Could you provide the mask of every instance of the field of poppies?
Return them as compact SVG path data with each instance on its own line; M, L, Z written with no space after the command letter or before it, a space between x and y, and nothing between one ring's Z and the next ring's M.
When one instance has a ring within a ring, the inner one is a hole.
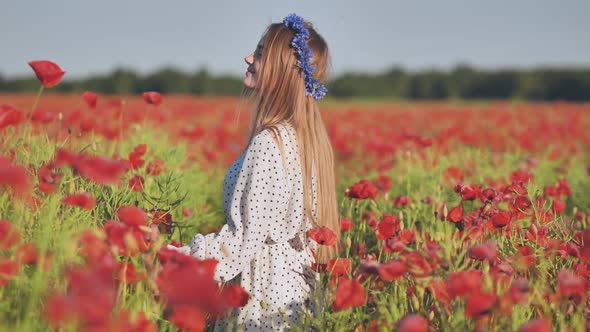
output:
M320 106L337 158L337 181L342 225L339 230L319 230L308 234L321 245L334 245L334 231L341 232L343 248L338 258L313 267L321 274L322 286L314 296L320 310L307 316L294 330L343 331L590 331L589 284L590 268L590 104L497 101L476 103L448 102L423 102L417 103L326 100ZM43 92L60 83L64 73L54 62L32 61L30 65L41 82L38 94L0 94L0 330L31 331L199 331L211 329L216 316L248 302L250 296L237 285L218 285L213 278L216 260L200 260L166 249L166 244L185 245L195 233L216 232L223 225L222 179L245 142L250 113L236 114L236 98L164 95L151 91L135 96L106 96L87 91L78 95L60 95Z

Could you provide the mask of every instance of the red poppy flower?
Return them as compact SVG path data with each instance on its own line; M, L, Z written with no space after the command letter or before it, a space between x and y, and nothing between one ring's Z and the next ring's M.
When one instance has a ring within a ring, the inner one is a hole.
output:
M431 146L434 142L434 141L432 138L419 136L415 136L413 139L414 142L420 146L424 148Z
M528 294L530 290L528 283L526 279L517 279L512 282L509 291L510 299L512 303L517 304L526 304L527 302Z
M158 236L149 231L145 231L141 228L137 226L131 226L124 223L113 220L108 220L103 227L103 230L113 250L116 249L117 254L121 256L135 256L139 253L149 251L157 239Z
M361 283L356 279L351 279L344 277L339 279L339 282L336 291L336 295L332 307L335 313L336 312L342 311L347 309L353 307L361 306L365 304L366 300L365 290Z
M556 186L549 185L544 187L544 195L545 197L549 196L553 197L557 197L560 195Z
M337 240L337 236L332 230L325 226L318 228L314 228L310 229L307 233L309 238L313 240L322 245L330 246L336 244Z
M509 194L525 196L529 193L528 192L525 185L520 183L513 183L509 185L503 190L503 191L505 195Z
M147 145L142 143L143 144L138 144L133 148L133 152L137 153L137 155L142 156L146 153L147 149Z
M6 185L12 189L12 193L15 198L26 199L30 198L32 191L32 182L25 168L17 165L13 165L10 159L0 156L0 186Z
M38 171L37 175L39 183L38 187L40 191L46 194L50 194L57 191L60 182L62 177L62 173L55 172L53 171L54 163L48 163L41 166Z
M453 188L455 192L461 195L463 201L472 201L476 199L481 193L481 188L482 186L478 184L473 184L467 185L459 183Z
M80 129L82 133L91 131L95 128L96 124L96 122L94 119L90 118L86 119L83 119L80 123Z
M50 61L44 60L36 60L28 62L28 63L34 71L36 76L45 88L50 88L55 86L60 83L65 73L58 65Z
M116 211L116 215L126 224L130 226L138 227L139 226L143 226L147 225L148 215L141 209L134 206L125 206Z
M137 174L136 174L129 180L128 187L129 189L135 192L140 192L144 190L143 186L145 181L143 177Z
M6 220L0 220L0 250L7 250L11 248L21 240L21 236L20 233L12 223Z
M408 229L400 231L397 235L386 240L385 241L383 249L386 253L396 252L400 252L406 250L407 246L415 242L415 237L413 231Z
M569 270L561 270L557 276L559 292L562 298L568 299L571 298L578 304L581 302L585 295L586 291L586 281L581 277L577 275L573 272Z
M428 321L423 317L419 315L415 314L409 314L400 319L396 324L396 331L401 332L428 332Z
M205 313L209 313L215 316L220 314L233 305L242 303L242 296L233 297L232 294L219 295L220 290L217 281L213 279L217 260L213 259L198 260L193 257L168 249L164 250L160 249L161 253L165 253L166 262L157 277L156 282L159 288L160 293L165 300L167 306L172 308L181 305L192 305Z
M129 262L119 262L118 267L118 280L119 280L128 284L133 284L145 280L147 276L146 271L142 271L138 274L136 267L133 263Z
M480 289L483 283L482 282L483 274L481 270L470 270L466 271L453 272L449 273L447 280L447 289L452 299L457 296L464 297Z
M415 235L413 230L409 229L403 229L405 230L401 230L398 235L400 241L406 245L409 245L415 242Z
M497 259L498 254L496 244L494 241L489 241L481 245L476 245L469 248L468 253L469 257L478 260L486 260L493 264Z
M351 219L347 218L341 218L340 221L340 229L341 233L343 233L349 231L353 228L353 223Z
M122 309L122 310L112 314L112 318L100 326L93 325L84 329L84 331L126 331L149 332L153 332L157 331L157 324L148 320L147 319L144 312L141 311L137 313L135 321L130 320L131 316L129 309Z
M44 124L48 124L54 121L57 115L53 113L46 109L41 108L37 108L32 114L31 119L31 121L38 123Z
M527 185L526 184L530 181L534 181L534 176L530 171L522 170L516 170L510 174L510 181L514 183L523 184Z
M558 181L557 188L560 195L567 196L571 196L571 189L567 180L568 179L559 179Z
M165 169L165 160L156 159L149 162L146 168L146 173L150 175L156 176L162 173Z
M151 212L152 219L152 223L157 225L158 229L160 233L171 234L173 230L174 224L174 220L173 222L172 215L167 210L163 210L153 209Z
M468 227L464 229L463 235L465 235L465 242L467 243L471 242L475 242L483 238L484 234L484 230L483 225L477 223L479 219L476 217L471 218L473 212L469 212L471 213L466 217L466 221L467 221L469 225L471 225L475 224L475 226L468 226Z
M404 195L398 195L394 200L393 204L398 208L409 205L411 202L410 198Z
M346 258L345 258L340 257L329 260L327 263L326 270L327 272L332 274L333 275L339 276L349 274L351 271L351 263L350 259Z
M227 303L232 307L242 307L248 303L250 296L243 288L238 285L226 285L223 289L222 295Z
M400 228L401 223L395 214L390 214L384 213L381 221L377 226L377 238L380 240L385 240L393 236Z
M451 183L454 181L462 181L464 177L464 172L460 168L453 166L449 166L444 172L444 176L445 180L447 183Z
M184 217L188 217L192 216L193 212L194 211L190 208L184 207L182 209L182 214Z
M560 200L556 198L554 198L552 203L552 207L556 215L557 214L561 214L565 209L566 205L565 201Z
M351 246L351 252L355 254L356 256L360 257L364 257L366 252L366 245L363 243L357 243L359 244L352 243Z
M493 226L497 228L503 227L507 225L511 220L511 215L509 211L500 211L491 216L490 221Z
M128 171L127 167L122 161L95 156L82 158L79 162L76 163L75 168L82 177L100 184L106 185L119 183L119 181L122 175Z
M154 209L152 212L152 221L153 223L158 225L162 224L165 225L173 223L172 216L169 212L169 211L164 210L160 210Z
M116 285L113 279L115 270L113 266L107 266L99 264L86 266L70 270L67 275L68 285L67 293L63 295L54 294L47 299L46 312L46 317L51 326L59 326L71 319L78 321L83 324L94 325L102 325L108 322L116 301L117 292Z
M0 107L0 129L11 125L16 126L25 120L24 116L16 107L12 105L2 104Z
M77 206L83 209L87 210L91 210L95 207L96 202L95 198L89 193L83 192L85 193L79 193L73 194L63 198L62 201L63 204L73 206Z
M171 245L178 248L182 246L182 243L181 242L177 240L174 240L170 242L170 246Z
M404 262L393 259L383 264L380 264L377 268L377 272L380 278L384 281L389 282L394 280L399 277L404 276L408 269Z
M447 220L448 220L454 223L458 223L462 221L463 217L463 213L462 204L461 202L460 204L454 207L448 212L447 216Z
M537 263L537 259L534 251L531 247L524 245L522 246L517 246L518 253L510 257L510 261L514 267L523 267L527 268L533 266Z
M39 258L38 251L37 247L32 243L28 242L21 245L17 247L13 255L20 264L36 264Z
M167 319L171 322L181 331L196 331L194 332L204 331L206 324L205 316L202 311L198 308L194 306L188 305L181 305L174 307L174 308L171 314Z
M352 186L345 191L345 196L350 198L361 199L373 199L376 197L378 190L376 186L370 180L363 179Z
M61 167L65 165L74 166L81 160L83 156L80 156L72 152L65 149L59 149L52 163L50 164L54 167Z
M480 192L480 200L482 203L491 202L497 202L501 201L502 197L498 191L493 188L487 188Z
M532 206L532 204L530 200L525 196L520 195L518 196L517 196L513 199L512 204L517 211L522 212L528 212Z
M538 210L538 214L534 214L531 219L532 222L537 222L537 221L544 224L548 223L554 220L554 215L552 211L550 210L545 210L541 208L541 209Z
M534 242L541 246L546 246L548 242L548 227L546 226L541 226L534 223L531 223L526 233L525 232L525 236L529 241Z
M582 238L583 244L580 249L580 257L582 260L589 261L590 259L590 228L587 228L582 234Z
M96 108L98 97L94 92L90 91L85 91L82 95L83 98L89 107L93 109Z
M133 151L129 153L129 160L132 169L137 169L143 166L145 162L142 158L145 155L147 148L146 144L140 144L135 147Z
M380 175L377 179L373 180L374 185L378 188L379 191L384 192L388 192L392 185L392 181L391 178L386 175Z
M14 278L18 273L20 265L15 261L4 257L0 257L0 287L6 286L10 280Z
M432 249L424 254L431 256L427 259L418 252L403 252L400 258L405 263L408 268L408 272L414 276L419 278L424 277L431 275L436 267L437 261L437 256L436 249Z
M405 250L406 246L402 241L399 236L395 236L386 240L384 244L383 249L385 253L400 252L404 250Z
M573 265L574 270L576 274L584 278L586 278L590 276L590 265L582 263L577 263Z
M484 292L479 289L477 289L468 296L465 306L465 315L469 317L474 317L485 314L489 313L491 311L497 300L497 295L493 292Z
M552 330L551 322L549 319L543 318L538 318L528 322L521 326L518 332L551 332Z
M362 219L365 223L366 222L368 226L371 231L375 231L377 228L377 219L376 221L377 216L375 212L373 211L365 211L363 214Z
M115 258L112 254L108 243L90 230L85 230L78 235L78 239L77 241L79 249L79 256L85 259L86 263L89 265L109 265L114 271L116 264Z
M142 95L144 101L149 104L158 105L162 102L163 99L160 93L156 92L144 92Z
M448 306L450 302L451 298L450 300L449 294L447 290L447 284L444 280L438 279L434 279L434 278L429 281L427 288L432 294L434 297L436 299L442 303L446 306Z

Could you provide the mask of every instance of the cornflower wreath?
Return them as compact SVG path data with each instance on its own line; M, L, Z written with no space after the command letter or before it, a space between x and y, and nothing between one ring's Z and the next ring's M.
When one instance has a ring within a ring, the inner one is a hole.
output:
M310 38L309 30L304 25L304 19L293 13L284 18L283 23L286 27L296 32L290 44L296 51L297 55L297 65L303 70L301 72L305 82L306 96L313 96L316 101L326 96L327 88L316 79L313 75L317 68L311 65L311 60L313 53L307 44L306 40Z

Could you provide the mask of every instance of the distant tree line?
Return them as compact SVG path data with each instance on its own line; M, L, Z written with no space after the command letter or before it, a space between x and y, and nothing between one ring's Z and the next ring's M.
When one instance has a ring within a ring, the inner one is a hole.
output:
M514 98L536 100L560 100L583 101L590 100L590 68L550 68L483 70L464 65L460 65L450 70L427 70L411 72L395 67L383 72L374 74L353 72L344 73L332 79L327 86L332 97L389 97L411 99L445 99L450 98L473 99L499 99ZM135 94L147 91L157 91L163 93L186 93L200 95L238 95L242 88L242 77L228 75L213 75L205 69L200 69L192 73L188 73L172 68L164 68L147 75L140 75L131 70L117 69L106 75L90 77L85 79L71 80L66 79L51 90L58 92L82 92L86 90L107 94ZM37 91L39 84L34 76L23 78L3 78L0 74L0 91L7 92Z

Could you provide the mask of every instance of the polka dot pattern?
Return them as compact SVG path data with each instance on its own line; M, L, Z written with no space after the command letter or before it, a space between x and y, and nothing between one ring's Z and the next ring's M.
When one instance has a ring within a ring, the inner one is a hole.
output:
M277 125L283 142L284 160L270 130L266 129L255 136L248 148L231 166L224 179L224 211L226 223L219 232L206 235L196 234L189 246L191 255L200 258L215 258L219 261L215 273L216 280L240 285L252 296L245 307L235 309L217 320L214 331L240 330L245 331L283 331L299 321L298 311L311 309L310 295L319 277L310 267L313 260L311 249L317 250L316 243L307 238L306 232L312 226L303 213L303 184L295 130L288 122ZM312 214L316 214L317 195L314 170L312 178Z

